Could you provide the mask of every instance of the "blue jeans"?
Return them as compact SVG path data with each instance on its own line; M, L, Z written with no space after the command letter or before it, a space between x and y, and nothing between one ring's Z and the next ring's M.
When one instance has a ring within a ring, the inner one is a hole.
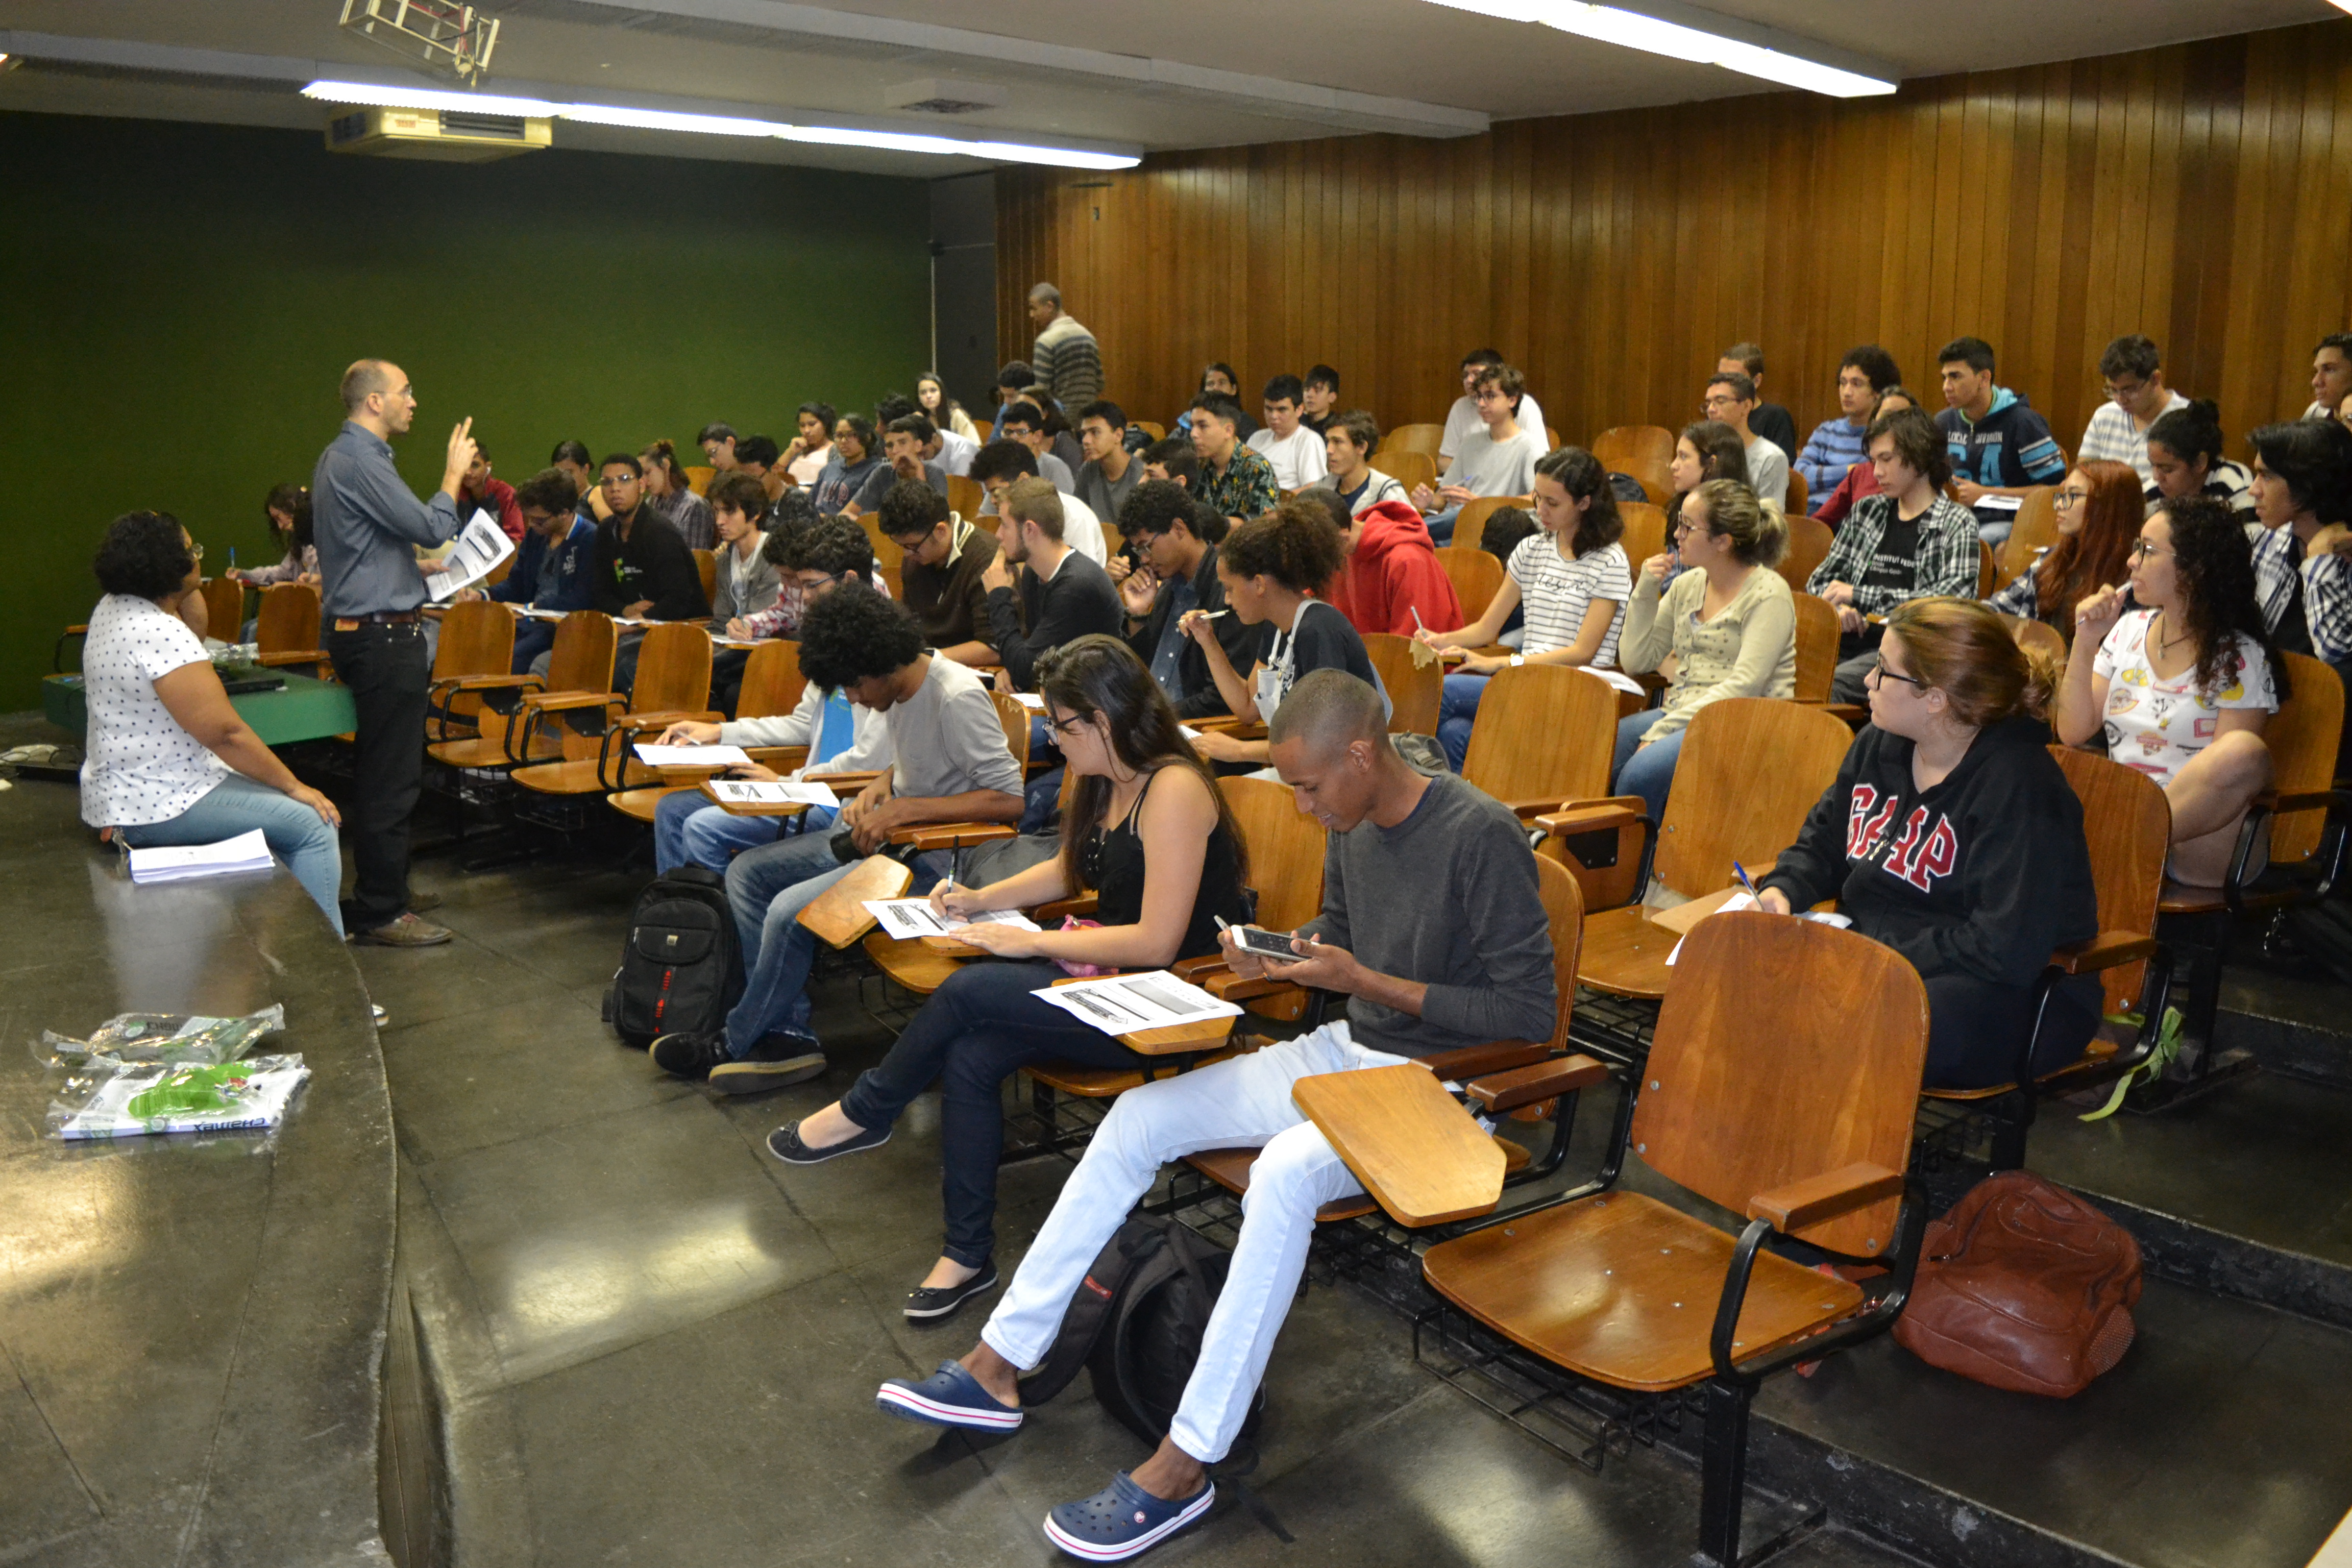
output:
M345 933L339 903L341 866L337 833L310 806L241 775L231 775L179 815L161 822L118 828L117 833L133 848L217 843L258 827L271 853L283 862L326 916L339 938Z
M1423 520L1435 546L1442 548L1451 544L1461 506L1455 505L1424 516Z
M801 911L860 862L842 862L835 856L829 829L788 836L739 855L726 871L726 890L738 927L748 977L742 996L727 1018L726 1030L730 1055L741 1060L762 1036L778 1031L811 1035L812 1003L805 985L815 955L816 939L797 921ZM946 871L948 856L943 852L917 858L910 894L925 893Z
M1437 738L1453 769L1459 773L1464 764L1474 722L1490 675L1454 673L1444 677Z
M713 805L698 790L685 790L665 796L657 805L654 823L656 873L666 873L681 866L696 865L723 875L736 855L789 836L788 827L796 820L805 826L802 831L829 834L835 813L818 806L799 818L735 816Z
M1623 718L1618 726L1611 774L1612 794L1639 794L1645 801L1652 822L1661 822L1686 726L1646 746L1641 744L1643 736L1664 716L1662 710L1648 710Z

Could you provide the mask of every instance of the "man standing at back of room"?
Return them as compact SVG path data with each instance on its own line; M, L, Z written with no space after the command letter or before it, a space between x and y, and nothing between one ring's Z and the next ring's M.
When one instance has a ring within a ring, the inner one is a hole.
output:
M2008 538L2015 521L2017 504L2033 486L2058 484L2066 471L2065 458L2042 416L2018 394L1995 384L1995 350L1981 339L1963 336L1945 345L1937 356L1946 407L1935 419L1948 439L1954 494L1977 516L1981 542L1996 546Z
M410 428L418 404L405 373L388 361L362 358L346 370L340 387L347 419L316 464L311 491L325 645L337 678L352 693L355 712L354 795L345 819L352 837L357 881L344 921L354 942L409 947L446 943L452 933L415 914L407 884L411 820L420 787L430 668L419 610L427 598L415 551L451 542L463 525L455 500L477 456L468 418L456 426L448 441L442 484L429 502L418 502L397 473L389 440Z
M1060 291L1051 283L1038 283L1028 294L1028 313L1037 331L1031 366L1034 379L1065 411L1080 408L1102 396L1104 371L1099 347L1092 332L1062 310Z
M1717 374L1737 372L1747 375L1754 387L1757 402L1748 417L1749 433L1772 442L1787 458L1798 452L1794 420L1788 408L1763 399L1764 351L1755 342L1743 342L1727 348L1718 359Z
M2147 432L2157 418L2172 409L2188 407L2189 399L2167 385L2157 344L2143 335L2133 334L2116 338L2106 346L2098 363L2106 400L2092 414L2075 460L2077 464L2098 460L2126 463L2137 471L2144 491L2153 489L2155 476L2147 447Z

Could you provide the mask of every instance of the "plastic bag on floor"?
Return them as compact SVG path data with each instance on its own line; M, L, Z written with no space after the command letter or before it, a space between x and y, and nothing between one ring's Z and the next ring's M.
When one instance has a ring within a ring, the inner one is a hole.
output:
M110 1018L85 1041L44 1031L40 1042L54 1063L76 1064L95 1058L123 1063L143 1062L213 1065L239 1060L263 1037L284 1028L283 1005L274 1005L255 1014L231 1018L131 1012Z
M299 1055L258 1057L224 1064L116 1063L95 1058L68 1081L61 1098L52 1101L47 1119L51 1136L68 1141L119 1138L160 1133L276 1129L282 1121L292 1097L310 1074Z

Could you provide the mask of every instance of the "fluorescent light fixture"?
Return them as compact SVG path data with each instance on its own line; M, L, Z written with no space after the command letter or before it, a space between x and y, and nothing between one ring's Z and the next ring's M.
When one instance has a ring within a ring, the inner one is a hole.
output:
M1115 170L1136 166L1141 159L1132 154L873 130L802 126L755 119L596 104L566 104L540 100L322 79L301 89L304 96L330 102L563 119L589 124L697 133L772 138L813 144L847 146L1094 170Z
M1890 94L1897 90L1897 82L1825 64L1788 51L1738 39L1698 26L1612 5L1570 0L1432 0L1435 4L1507 20L1530 21L1599 41L1694 63L1716 65L1739 73L1830 96L1849 97ZM1708 14L1678 5L1674 8L1696 18ZM2333 0L2351 11L2352 0Z
M332 103L446 110L520 117L551 117L562 113L564 107L546 100L461 91L331 80L314 80L301 89L302 96Z

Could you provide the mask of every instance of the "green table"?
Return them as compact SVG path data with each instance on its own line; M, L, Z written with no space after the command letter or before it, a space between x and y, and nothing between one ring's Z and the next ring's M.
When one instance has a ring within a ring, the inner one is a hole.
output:
M348 687L281 670L286 684L284 689L233 695L231 703L266 745L278 745L350 732L355 726L355 708ZM42 680L43 711L50 721L79 735L86 733L88 718L86 698L80 675L53 675Z

